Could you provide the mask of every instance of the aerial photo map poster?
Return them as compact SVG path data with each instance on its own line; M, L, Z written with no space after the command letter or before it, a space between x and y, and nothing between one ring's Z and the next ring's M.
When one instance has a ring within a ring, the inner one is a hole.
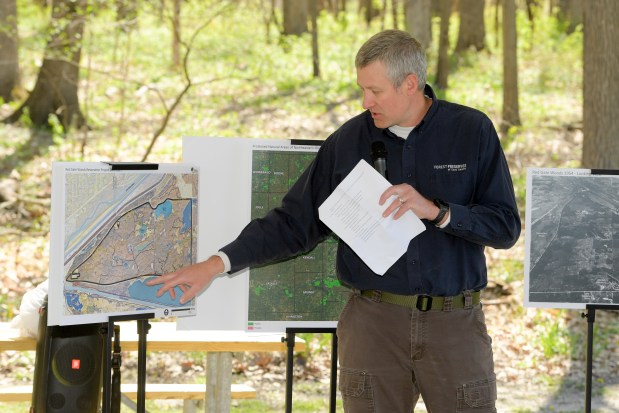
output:
M287 327L322 328L335 327L339 313L350 292L340 285L335 274L335 251L337 244L336 238L328 238L312 250L289 260L239 271L233 274L219 277L197 298L197 316L178 319L178 328L189 330L235 330L284 332ZM198 260L203 260L233 240L252 218L260 218L274 207L279 206L284 195L314 158L319 148L320 141L283 140L246 138L183 137L183 161L196 165L200 170L200 193L209 195L200 205L198 216L200 227Z
M52 214L50 247L49 304L48 325L79 324L108 321L109 316L148 313L153 313L155 317L195 315L195 301L182 305L178 301L181 291L174 300L168 294L156 298L157 287L145 286L146 280L196 262L197 241L198 171L194 166L179 164L157 164L155 169L139 169L139 165L119 164L113 169L111 164L97 163L55 162L52 168Z
M525 270L525 305L531 307L584 309L587 304L619 305L619 175L609 171L578 169L530 168L527 173L526 227L525 236L526 249Z
M249 272L248 330L274 330L273 326L284 325L290 326L298 322L332 321L337 319L348 295L348 290L340 285L335 270L337 239L331 236L316 246L313 250L286 261L252 268ZM251 218L261 218L271 209L280 205L283 197L314 158L316 153L310 151L277 149L266 149L254 148L252 155L252 189Z

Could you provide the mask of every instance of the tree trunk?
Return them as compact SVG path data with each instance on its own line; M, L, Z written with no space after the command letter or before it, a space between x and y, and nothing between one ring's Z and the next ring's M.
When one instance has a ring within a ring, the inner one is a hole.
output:
M392 0L391 5L392 3L392 10L393 28L397 30L399 25L398 22L399 19L398 14L399 7L398 2L398 0Z
M19 82L18 45L17 18L17 7L16 0L0 0L0 96L6 103L13 100L12 92Z
M373 0L361 0L359 4L359 6L364 15L364 19L367 25L369 26L373 17L374 13Z
M584 63L583 98L583 116L584 138L583 145L582 166L586 168L619 169L619 107L616 101L616 97L619 93L619 50L616 45L619 38L619 3L615 0L590 0L584 10L584 36L583 59Z
M503 21L502 25L503 29L503 109L501 130L504 132L511 126L517 126L521 124L519 113L518 90L517 46L516 13L515 0L503 0Z
M34 88L25 102L17 111L7 118L6 122L15 122L27 107L33 126L45 128L50 127L48 119L52 115L57 116L64 130L68 130L75 119L78 127L85 123L79 105L78 93L79 69L83 34L87 9L87 0L53 0L52 15L49 39L46 46L44 59L37 78Z
M312 46L312 55L313 77L316 78L320 78L320 61L319 57L318 36L318 30L317 19L318 11L317 6L315 1L310 0L310 11L312 31L311 30Z
M406 28L409 33L426 49L430 48L432 38L431 27L431 0L406 0L406 14Z
M283 21L284 35L299 35L308 32L308 1L316 1L314 0L283 0Z
M267 3L269 4L265 4L265 0L261 0L260 6L263 11L263 20L265 28L265 36L267 45L272 43L271 32L271 26L274 25L277 27L279 26L276 14L276 0L268 0Z
M440 0L440 24L439 47L436 80L436 86L440 89L447 89L448 85L449 63L449 23L452 6L452 0Z
M485 0L459 0L459 6L460 24L459 28L458 39L455 50L457 53L473 47L478 51L485 49L485 21L484 16Z
M172 44L172 64L174 68L179 68L181 65L180 47L181 37L181 0L173 0L172 29L173 29Z
M126 32L124 33L131 31L137 24L138 6L134 0L116 0L116 21L121 31Z
M583 0L559 0L559 13L558 17L566 26L566 32L571 33L575 30L578 25L583 23Z
M500 29L500 17L501 1L503 0L494 0L496 1L494 11L494 17L495 47L497 48L499 47Z

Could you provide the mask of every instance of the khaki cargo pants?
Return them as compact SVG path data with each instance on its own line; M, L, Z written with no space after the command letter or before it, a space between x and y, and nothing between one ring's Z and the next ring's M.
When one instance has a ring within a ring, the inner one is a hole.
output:
M422 311L384 302L360 295L358 291L354 291L341 314L337 329L339 348L340 373L339 386L346 413L412 413L421 394L429 413L469 412L474 413L495 413L496 387L491 338L487 333L484 315L481 304L465 306L469 308Z

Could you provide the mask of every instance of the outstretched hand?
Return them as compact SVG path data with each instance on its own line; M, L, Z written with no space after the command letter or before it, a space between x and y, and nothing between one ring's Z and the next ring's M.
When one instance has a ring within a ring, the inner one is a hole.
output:
M220 257L216 256L212 256L205 261L184 267L174 272L157 277L147 281L146 285L150 286L161 285L156 294L159 297L167 292L174 301L176 297L175 287L179 287L183 293L180 299L180 303L184 304L192 299L209 286L215 277L224 271L224 265Z

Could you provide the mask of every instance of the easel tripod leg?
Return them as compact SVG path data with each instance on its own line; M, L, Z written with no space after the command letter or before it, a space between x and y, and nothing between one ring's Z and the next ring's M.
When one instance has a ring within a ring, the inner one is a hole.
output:
M338 352L338 339L335 330L332 334L331 364L330 395L330 413L335 413L336 409L337 389L337 374Z
M587 341L586 371L586 386L585 405L585 409L586 413L591 413L592 393L592 371L593 349L594 324L595 320L595 308L588 308L587 314L583 314L587 319L588 324Z
M285 340L287 345L287 351L286 374L286 386L285 409L285 413L292 413L292 400L293 378L294 351L295 339L295 332L287 332Z
M146 337L150 328L150 324L148 319L139 319L137 323L139 339L138 358L138 389L137 400L138 412L145 412L145 399L146 377L146 361L147 341Z

